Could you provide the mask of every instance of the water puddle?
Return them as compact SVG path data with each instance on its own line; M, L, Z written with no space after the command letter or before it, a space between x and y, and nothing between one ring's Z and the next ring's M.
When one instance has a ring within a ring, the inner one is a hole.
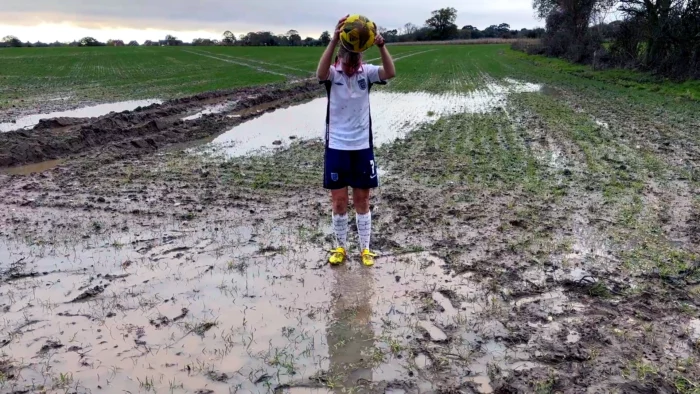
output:
M238 101L232 101L230 102L225 102L210 106L199 112L190 116L184 117L182 119L183 121L194 120L198 119L205 115L222 113L230 110L234 108Z
M53 169L54 168L61 164L65 160L59 159L27 165L1 169L0 170L1 173L5 173L11 175L29 175L33 173L38 173Z
M0 242L0 260L9 262L2 275L12 275L0 295L4 323L0 328L3 349L16 360L37 360L22 367L20 383L30 385L32 380L60 384L62 375L70 374L70 389L140 392L147 386L162 392L173 386L189 391L228 392L230 386L242 392L261 393L283 384L290 393L326 393L328 387L349 388L365 383L407 381L407 368L429 367L435 358L458 351L462 336L475 342L479 336L468 322L489 304L486 293L466 276L452 277L443 260L426 252L378 258L375 269L364 268L353 256L346 265L335 268L325 265L325 250L304 242L296 229L281 228L276 222L244 227L232 219L217 221L217 231L207 228L196 230L174 223L150 230L112 231L85 239L77 229L73 241L45 240L28 244L20 240ZM497 359L506 347L490 340L469 370L480 371L478 378L487 386L486 363ZM428 330L431 344L423 358L413 358L407 350ZM41 367L51 360L50 371ZM465 300L457 309L455 299ZM419 384L434 389L432 382Z
M289 388L285 388L281 390L277 390L278 393L283 394L333 394L333 391L323 388L317 388L295 387L291 387Z
M551 154L549 162L549 166L554 169L559 169L563 167L563 165L561 162L561 152L556 150L551 152Z
M492 389L490 379L486 376L477 376L472 379L472 382L475 383L477 392L486 394L494 392L493 391L493 387Z
M432 366L432 362L429 357L425 354L421 353L415 357L414 362L418 369L426 369L431 367Z
M691 339L697 342L700 342L700 319L694 319L690 321L689 327L690 335Z
M418 324L422 329L426 331L432 341L437 342L442 342L448 339L447 335L439 328L432 323L427 321L420 321Z
M502 80L509 85L502 85L497 83L493 83L488 86L487 89L499 94L506 93L516 93L539 92L542 90L542 85L527 82L523 82L515 79L509 78L505 78Z
M58 97L47 99L49 101L61 101L68 100L73 96L60 96L62 97Z
M560 99L564 97L563 91L560 88L549 85L546 85L542 87L542 93L546 95L551 96L555 98Z
M580 264L586 264L598 259L604 258L608 255L607 251L610 250L609 243L601 236L597 233L596 229L590 226L586 225L586 219L576 215L572 228L572 232L570 252L564 255L564 258L571 263Z
M113 112L131 111L139 107L146 106L153 104L160 104L163 100L152 99L147 100L135 100L102 104L65 111L54 112L43 114L36 114L24 116L17 119L13 122L0 123L0 132L6 132L10 131L30 128L38 124L41 119L47 119L59 117L68 117L79 118L98 117Z
M454 307L451 302L446 296L439 292L434 292L432 295L434 301L439 304L443 311L446 316L453 317L458 315L458 311Z
M574 331L570 331L567 335L567 343L578 343L581 338L581 336L578 332Z
M595 124L605 129L609 129L609 125L608 123L601 120L597 119L594 118Z
M513 307L521 308L529 305L533 306L533 313L541 312L549 318L555 315L560 315L566 312L575 311L580 311L586 308L584 305L580 303L570 301L569 297L564 293L563 289L558 288L551 291L538 295L526 297L517 300L512 303Z
M463 113L488 113L506 105L508 95L513 93L536 92L540 89L539 85L519 82L512 80L505 80L501 83L488 84L485 88L466 93L454 93L434 94L425 92L413 93L399 93L379 91L371 94L373 136L375 146L395 141L422 124L436 122L440 117ZM324 138L327 98L319 98L309 102L272 112L237 126L217 137L212 144L212 148L230 157L242 156L258 153L268 153L287 146L293 138L306 139Z

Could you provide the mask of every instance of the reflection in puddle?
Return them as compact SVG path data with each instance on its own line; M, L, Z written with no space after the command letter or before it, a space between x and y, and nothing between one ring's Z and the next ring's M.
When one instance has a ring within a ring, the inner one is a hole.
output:
M445 335L454 324L469 332L475 308L455 308L445 294L485 304L485 293L466 276L451 277L444 269L445 261L426 253L379 257L376 269L366 269L352 257L345 266L334 268L322 264L326 257L323 251L299 240L297 232L274 225L238 226L226 221L219 224L226 231L184 231L175 223L157 231L111 232L73 244L59 242L30 245L8 241L0 242L0 261L20 262L16 271L32 275L11 281L12 301L4 311L5 326L0 327L2 338L14 333L4 349L16 359L52 358L52 374L71 372L74 380L90 390L102 385L106 392L139 391L139 382L154 379L155 389L182 384L189 392L206 387L221 393L234 386L242 392L268 392L265 385L256 381L290 385L290 393L327 392L307 385L320 375L328 386L340 388L406 379L406 369L416 364L428 368L431 362L429 357L414 359L408 352L420 321L429 321ZM484 348L489 358L477 359L470 368L486 380L486 360L493 362L505 352L491 339ZM28 365L20 376L44 380L46 371ZM423 292L442 309L423 310L425 304L416 295ZM439 341L445 352L454 352L454 344ZM418 384L435 389L428 380ZM109 384L97 377L109 375ZM30 327L21 325L36 320ZM430 352L440 351L430 345Z
M147 100L135 100L111 103L102 104L65 111L55 112L43 114L36 114L20 117L13 122L0 123L0 132L4 132L21 129L30 128L38 124L41 119L46 119L62 117L84 118L101 116L113 112L130 111L142 106L147 106L153 104L159 104L163 100L152 99Z
M44 162L21 166L9 168L1 169L0 168L0 172L5 173L11 175L29 175L33 173L39 173L45 171L50 170L56 167L64 161L61 158L56 160L46 161Z
M331 318L327 327L326 334L329 356L329 375L342 376L342 382L337 382L346 387L354 387L358 381L371 382L373 376L371 355L375 345L375 341L371 318L373 313L371 302L373 298L373 277L371 270L352 268L344 266L333 271L335 279L332 293L331 310Z
M317 138L323 136L324 124L324 115L326 108L325 99L315 99L307 103L284 109L279 109L243 123L217 137L212 143L217 150L222 149L225 154L231 157L238 156L244 156L262 149L270 149L287 144L291 137L308 138ZM283 144L275 145L278 141Z
M488 84L486 88L466 93L455 93L435 94L423 92L413 93L397 93L380 91L371 93L372 126L375 147L402 137L423 123L435 123L440 117L461 113L487 113L505 105L508 93L535 92L539 90L539 85L522 83L508 79L505 84ZM213 141L215 148L220 148L228 157L242 156L253 153L268 151L287 145L291 136L303 139L324 138L327 98L319 98L306 103L272 112L237 126L221 135Z

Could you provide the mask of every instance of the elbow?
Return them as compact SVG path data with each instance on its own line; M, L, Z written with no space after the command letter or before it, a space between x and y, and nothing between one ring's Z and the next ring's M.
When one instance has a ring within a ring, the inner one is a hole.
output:
M385 73L386 78L384 79L391 79L395 77L396 75L396 74L395 70L391 69L393 70L387 70Z

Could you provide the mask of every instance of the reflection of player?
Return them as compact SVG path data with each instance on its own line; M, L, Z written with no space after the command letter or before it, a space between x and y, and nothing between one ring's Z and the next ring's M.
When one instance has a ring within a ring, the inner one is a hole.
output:
M347 208L348 204L348 187L353 187L353 199L360 242L362 262L368 267L374 264L374 254L370 251L371 217L369 201L370 190L379 186L373 150L369 94L373 84L384 83L395 76L394 64L384 44L384 40L380 35L376 36L374 42L379 49L383 66L376 66L362 62L362 54L350 51L341 45L335 64L331 64L332 55L339 41L345 18L341 18L336 28L334 36L320 59L317 71L318 78L326 87L328 98L326 118L326 143L323 187L331 190L333 225L337 241L337 248L333 250L329 262L333 264L340 264L345 261L348 226Z
M372 309L370 303L373 290L373 280L370 272L365 270L352 270L342 267L335 270L335 282L333 288L334 297L331 307L331 316L327 330L327 340L330 362L329 374L332 379L342 378L338 388L338 392L372 382L372 354L374 346L374 333L371 323Z

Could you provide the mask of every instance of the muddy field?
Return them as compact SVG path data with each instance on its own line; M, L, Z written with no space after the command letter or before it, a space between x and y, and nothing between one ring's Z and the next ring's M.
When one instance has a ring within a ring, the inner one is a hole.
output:
M321 188L324 90L314 81L203 94L94 118L54 118L40 121L33 129L0 133L0 314L0 392L337 393L700 393L700 234L699 103L663 100L622 89L604 90L542 77L494 78L483 72L475 90L412 94L378 89L373 104L381 185L372 198L373 227L372 244L380 256L371 270L360 265L353 213L350 217L351 260L338 269L325 264L332 243L329 197Z
M268 86L247 88L230 91L220 91L136 107L132 110L112 111L102 115L98 106L92 114L88 111L80 117L63 116L42 118L27 116L19 121L3 123L10 130L0 134L0 167L12 167L75 156L96 155L96 150L106 160L124 158L133 153L140 154L157 150L175 144L207 138L264 113L286 105L320 95L317 82L298 83L288 89L282 86Z

